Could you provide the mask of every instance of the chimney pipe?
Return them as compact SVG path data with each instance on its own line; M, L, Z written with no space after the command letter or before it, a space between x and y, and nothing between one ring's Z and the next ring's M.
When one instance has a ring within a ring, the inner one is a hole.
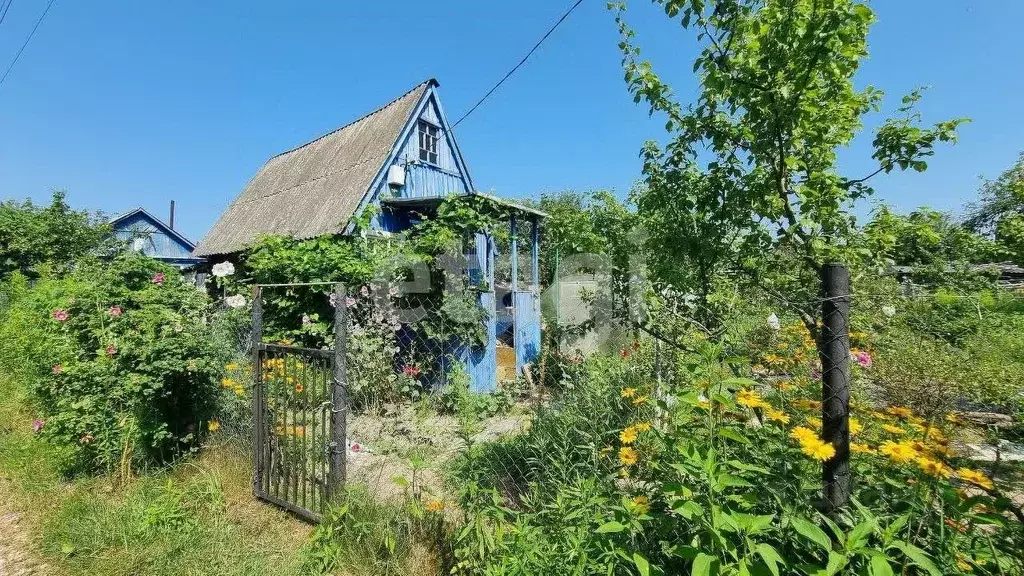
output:
M175 208L175 201L171 199L170 204L169 227L172 230L174 230Z

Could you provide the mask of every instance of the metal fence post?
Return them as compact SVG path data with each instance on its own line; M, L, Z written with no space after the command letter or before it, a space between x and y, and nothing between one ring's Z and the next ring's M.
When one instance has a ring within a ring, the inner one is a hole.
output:
M846 267L838 263L828 263L821 268L822 304L822 326L819 336L819 354L822 365L822 439L834 446L836 453L833 458L824 462L822 474L823 486L823 512L835 520L839 511L848 505L851 491L851 482L849 440L850 354L849 333L849 317L851 304L850 275Z
M346 362L347 328L347 308L346 304L347 292L344 284L335 284L334 289L334 308L335 338L333 366L333 379L330 426L330 464L327 493L329 499L344 488L346 477L347 436L346 423L348 407Z
M253 442L254 465L253 472L253 489L254 495L258 496L264 492L263 482L265 461L264 457L265 453L263 448L264 414L263 406L264 398L262 387L260 346L262 342L263 315L262 298L262 288L258 285L253 287L252 298L252 321L251 348L253 372L252 404L253 426L252 436Z

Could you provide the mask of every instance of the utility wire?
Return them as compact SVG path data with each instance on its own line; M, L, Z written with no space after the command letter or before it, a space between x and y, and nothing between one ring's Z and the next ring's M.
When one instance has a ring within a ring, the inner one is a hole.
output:
M516 65L495 85L466 112L463 116L452 125L452 130L456 127L467 117L471 114L493 93L514 73L521 67L540 46L557 28L584 0L577 0L554 24Z
M2 77L0 77L0 85L2 85L34 35L53 4L56 0L50 0L47 5L46 8L27 37L25 41L6 70ZM10 3L8 3L9 8Z
M4 6L0 6L0 24L2 24L14 0L8 0Z

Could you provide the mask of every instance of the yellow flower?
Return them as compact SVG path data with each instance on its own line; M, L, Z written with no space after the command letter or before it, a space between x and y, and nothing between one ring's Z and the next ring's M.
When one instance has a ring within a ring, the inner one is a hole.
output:
M228 388L233 388L236 384L236 382L232 379L226 377L222 379L221 383L223 387Z
M783 424L788 424L790 421L790 416L781 411L772 408L768 408L765 413L768 420L773 421L779 422Z
M621 390L621 398L631 398L635 396L637 392L636 388L628 387Z
M220 428L220 424L218 421L214 420L208 423L208 429L210 432L214 432Z
M793 406L803 409L821 409L821 402L813 400L805 399L797 399L792 402Z
M239 365L236 363L230 363L225 366L226 370L230 371L234 371L238 369Z
M948 478L952 472L950 468L940 461L921 456L916 460L920 468L926 473L932 476L944 478Z
M886 424L881 427L886 431L895 434L899 435L906 434L906 430L897 426Z
M709 400L703 399L705 400L699 400L697 406L702 409L706 410L710 410L711 404Z
M872 454L876 454L878 451L865 444L850 442L850 448L851 452L858 453Z
M444 503L440 500L434 499L426 504L426 510L429 512L441 512L444 508Z
M902 407L889 407L885 409L885 412L891 415L905 418L909 418L913 416L912 410Z
M624 446L619 449L618 456L621 463L625 466L630 466L637 463L639 456L636 450L628 446Z
M979 471L973 470L966 468L959 468L956 472L958 477L965 482L973 484L989 490L993 489L994 487L993 481Z
M303 392L304 388L304 386L301 382L295 385L295 390L298 394L299 393Z
M822 461L826 461L835 456L836 452L834 446L815 437L801 440L801 451L806 455L812 458Z
M645 432L651 430L652 426L649 422L640 422L642 423L637 423L634 427L637 431L641 432Z
M240 397L244 395L244 388L241 386L236 386L234 389L235 394Z
M767 407L768 405L755 391L745 390L739 390L736 394L736 400L738 404L751 408Z
M632 426L626 428L619 433L619 437L620 441L624 444L632 444L636 440L637 436L637 429Z
M897 443L890 441L884 441L879 450L881 453L888 456L894 461L900 463L908 462L918 457L918 453L910 443L904 442Z
M632 503L637 513L642 514L646 514L649 510L649 500L647 496L637 496L632 499Z
M632 402L633 405L639 405L645 403L649 399L645 396L640 396L633 399Z
M973 567L962 559L957 559L956 565L959 570L963 572L973 572Z
M822 427L822 423L821 419L810 417L812 418L807 418L807 423L814 428L820 429Z
M811 439L817 439L818 437L816 433L812 430L802 426L800 426L795 428L790 432L790 436L795 439L801 442Z
M849 420L849 431L852 436L858 434L864 430L864 426L857 418L851 417Z

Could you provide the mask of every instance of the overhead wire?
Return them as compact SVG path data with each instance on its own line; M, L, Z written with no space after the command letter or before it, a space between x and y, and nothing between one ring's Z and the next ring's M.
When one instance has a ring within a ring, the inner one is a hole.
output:
M568 17L584 0L577 0L532 47L520 61L507 73L482 97L460 118L452 125L452 130L456 127L471 114L490 96L510 77L521 67L540 46Z
M14 0L7 0L5 4L0 4L0 24L2 24Z
M3 75L0 79L0 87L6 79L33 37L55 1L56 0L50 0L42 14L36 22L34 26ZM10 7L10 1L7 6Z

